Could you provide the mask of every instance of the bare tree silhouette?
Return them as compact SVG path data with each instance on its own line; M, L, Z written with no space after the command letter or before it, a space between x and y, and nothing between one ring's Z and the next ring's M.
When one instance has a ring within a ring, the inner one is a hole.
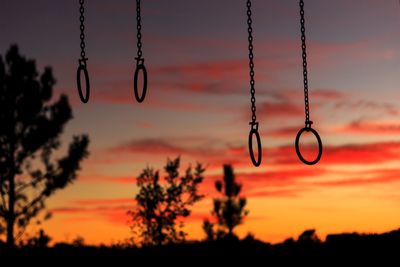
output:
M248 210L245 209L246 203L246 198L242 197L239 197L242 187L242 185L236 182L236 181L232 165L224 165L224 173L223 180L216 181L215 186L218 192L222 194L223 198L215 198L213 203L214 207L212 214L217 219L217 229L214 229L214 224L207 219L203 222L203 229L205 232L208 240L213 239L219 239L227 237L230 238L235 237L233 232L234 228L241 224L244 218L248 214Z
M51 102L55 80L51 70L48 66L40 76L36 69L35 61L26 59L19 54L18 47L14 45L10 48L5 57L5 61L0 57L0 213L0 233L6 234L8 247L13 247L17 238L21 237L29 223L35 218L39 221L49 218L50 214L44 214L42 219L37 218L45 208L45 201L58 190L64 188L76 179L77 172L80 168L80 162L89 155L87 149L89 141L88 135L74 136L65 157L55 158L54 154L60 147L61 143L60 139L64 126L72 117L72 112L67 97L63 95L56 101Z
M127 212L132 216L133 222L131 227L134 234L140 237L140 242L144 245L157 245L180 242L185 240L186 233L181 229L184 225L182 219L189 216L191 212L190 207L203 198L198 191L198 186L203 180L203 174L205 170L202 165L198 163L194 169L188 167L183 175L179 176L180 159L179 157L174 160L168 160L164 169L167 174L163 182L160 179L159 171L149 168L144 169L137 179L137 184L139 191L135 198L137 205L135 210Z

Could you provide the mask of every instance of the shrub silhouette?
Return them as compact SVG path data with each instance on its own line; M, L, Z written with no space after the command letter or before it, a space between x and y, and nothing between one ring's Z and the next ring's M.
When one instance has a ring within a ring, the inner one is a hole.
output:
M180 159L179 157L174 160L168 160L164 169L166 173L164 181L160 180L159 171L156 171L152 168L146 168L137 178L137 184L139 191L135 198L137 205L135 210L127 212L131 215L133 222L131 227L134 234L138 236L142 245L159 245L169 243L177 243L185 240L186 233L181 229L184 225L181 219L189 216L191 212L190 207L203 198L203 195L199 194L198 190L198 186L203 180L203 174L205 170L202 165L198 163L194 169L188 167L183 175L179 176Z
M211 214L217 219L217 230L214 229L214 224L207 219L203 222L203 229L205 232L208 240L212 239L231 238L235 238L236 236L233 232L234 228L242 223L244 218L248 214L248 210L245 209L246 203L246 198L242 197L238 197L241 191L242 185L236 182L232 165L224 165L224 173L223 180L216 181L215 186L218 192L222 194L223 198L216 198L213 200L214 208Z
M74 136L65 157L54 159L53 154L61 147L60 139L64 126L72 117L72 112L67 97L63 95L56 101L51 102L55 81L51 68L47 67L39 77L34 60L28 60L20 55L16 45L10 47L5 57L5 61L0 57L0 199L0 234L6 233L8 247L13 247L17 238L21 237L29 223L35 218L40 221L38 217L45 208L45 201L57 191L64 188L75 180L82 160L88 156L87 149L89 140L87 135ZM50 218L50 214L46 214L42 219Z
M41 229L37 235L38 236L34 236L28 239L23 245L32 248L44 248L48 247L50 240L51 242L51 237L45 233L43 229Z
M305 230L302 234L300 234L298 238L298 242L301 242L307 244L320 243L321 241L317 235L315 229L307 229L309 230Z

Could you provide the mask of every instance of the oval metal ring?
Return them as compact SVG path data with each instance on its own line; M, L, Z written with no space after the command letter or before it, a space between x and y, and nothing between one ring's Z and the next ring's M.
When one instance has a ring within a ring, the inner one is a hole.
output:
M309 165L313 165L315 164L321 159L323 147L322 149L322 142L320 137L316 130L310 127L303 127L298 133L296 137L295 144L296 152L300 160L305 164ZM316 138L318 143L318 154L315 160L311 161L306 160L302 155L300 151L299 145L300 137L304 131L311 132L312 132Z
M134 94L137 101L137 102L142 103L145 98L147 90L147 71L144 65L145 64L137 64L134 76ZM139 71L142 70L143 76L143 87L141 96L139 96L138 83L138 79Z
M77 85L78 91L80 98L83 103L87 103L89 99L90 93L90 84L89 77L87 69L85 65L79 65L78 69L77 70ZM86 92L85 97L84 97L81 84L81 74L82 70L84 74L86 88Z
M250 130L248 144L249 148L249 152L252 163L257 167L260 166L262 157L262 151L260 135L259 134L258 129L251 128L253 129ZM253 135L255 135L257 143L258 156L256 161L253 149Z

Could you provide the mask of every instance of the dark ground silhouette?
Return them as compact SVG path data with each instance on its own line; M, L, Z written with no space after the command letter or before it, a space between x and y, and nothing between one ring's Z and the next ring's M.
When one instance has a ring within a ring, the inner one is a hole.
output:
M312 230L305 231L297 240L289 239L282 243L272 245L257 240L250 236L240 240L227 240L207 241L139 248L132 248L121 246L105 247L107 246L98 247L84 246L61 243L57 244L50 248L30 247L18 248L11 252L6 250L5 245L0 250L0 259L12 258L15 263L31 260L40 257L46 257L49 263L56 258L62 258L64 263L75 263L77 258L90 259L93 264L108 259L114 259L120 262L127 260L134 265L144 262L150 266L155 263L162 263L168 266L188 266L202 264L220 264L224 266L231 264L236 265L242 262L248 262L250 267L254 265L273 266L281 266L285 264L292 264L304 266L314 265L323 266L329 266L333 265L348 266L350 262L358 266L362 263L380 263L374 266L398 266L400 241L400 229L382 234L361 234L353 233L328 235L324 242L320 241Z

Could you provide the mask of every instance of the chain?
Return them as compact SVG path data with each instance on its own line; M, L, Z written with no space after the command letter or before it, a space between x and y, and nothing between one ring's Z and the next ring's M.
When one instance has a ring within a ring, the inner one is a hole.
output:
M305 31L304 4L304 0L300 0L299 4L300 6L300 14L301 20L300 18L301 28L302 53L303 67L303 75L304 91L305 113L305 120L306 126L310 127L312 123L312 121L310 121L309 102L308 89L308 79L307 62L306 41Z
M251 127L249 135L249 139L248 142L250 158L254 166L258 167L261 163L262 157L262 149L260 135L258 129L259 124L256 120L256 107L255 88L254 69L254 65L253 42L253 38L252 17L251 4L251 0L247 0L247 13L248 35L248 39L249 61L250 87L251 99L251 103L252 121L249 123ZM257 159L255 158L255 154L253 148L253 140L254 136L256 138L257 146Z
M80 36L81 44L80 42L81 52L81 60L79 60L80 63L84 63L85 64L87 59L85 53L85 39L84 28L85 30L84 21L85 20L84 13L85 9L84 8L84 0L79 0L80 6L80 32L81 30Z
M137 47L138 49L137 54L137 58L138 60L142 58L142 45L141 36L142 38L141 30L142 26L141 25L141 13L140 0L136 0L137 8L136 6L137 16Z
M84 23L85 19L84 14L85 9L84 8L84 0L79 0L80 8L79 7L80 15L80 39L81 57L82 58L78 59L79 64L77 72L77 87L79 95L80 98L83 103L87 103L89 99L90 93L90 85L89 76L86 63L88 59L87 57L86 59L85 48L85 32L84 34L85 27ZM81 79L81 74L83 71L85 81L86 89L86 94L84 95L82 90Z
M253 33L252 25L252 21L251 0L247 0L247 14L248 20L247 18L248 30L248 39L249 45L248 43L249 55L249 64L250 72L249 70L250 78L250 84L251 102L252 120L251 125L255 125L256 123L256 109L255 88L254 69L254 65L253 58L254 60L253 49L253 38L252 31Z
M299 0L300 12L301 35L301 39L302 45L301 44L302 52L303 74L304 93L305 111L305 127L300 130L297 135L295 141L295 147L297 155L301 161L305 164L309 165L313 165L317 163L321 159L322 153L322 142L318 132L314 129L312 127L313 122L310 119L309 103L308 88L308 82L307 59L306 44L305 27L305 23L304 0ZM318 154L316 158L312 161L305 159L301 153L300 148L300 136L305 132L310 132L316 137L318 144Z

